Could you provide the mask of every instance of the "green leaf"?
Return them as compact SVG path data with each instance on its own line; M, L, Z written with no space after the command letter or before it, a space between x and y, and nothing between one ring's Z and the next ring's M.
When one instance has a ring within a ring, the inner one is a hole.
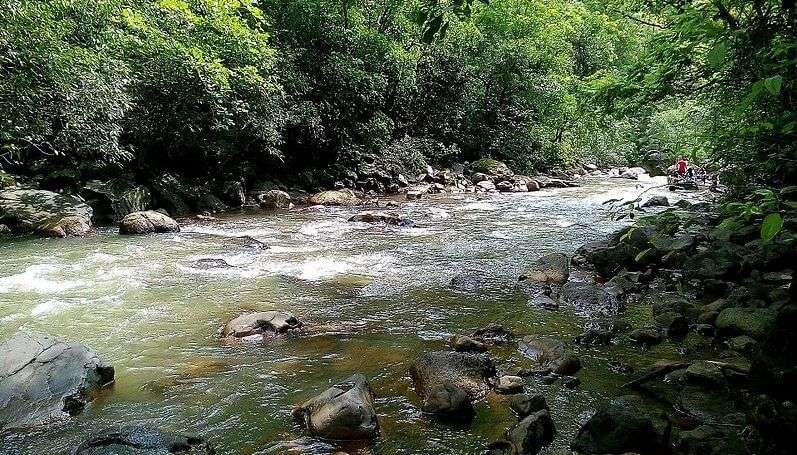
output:
M774 96L780 94L783 78L779 75L776 76L773 76L768 78L763 81L763 85L770 94Z
M654 251L654 248L647 248L636 255L634 260L638 263L648 254Z
M761 238L765 241L769 241L773 239L781 230L783 226L783 219L779 213L771 213L764 218L761 228Z
M707 61L713 68L717 69L723 66L725 62L727 54L728 49L728 45L725 41L721 41L715 45L707 55Z

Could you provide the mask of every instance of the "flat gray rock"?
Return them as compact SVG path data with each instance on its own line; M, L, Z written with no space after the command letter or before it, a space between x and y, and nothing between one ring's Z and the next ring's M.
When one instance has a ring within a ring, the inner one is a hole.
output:
M245 313L233 319L225 325L222 335L226 337L231 337L240 338L259 335L274 334L282 334L294 329L298 329L302 326L301 322L291 313L283 311L264 311L266 312Z
M19 332L0 345L0 428L15 428L32 426L79 413L93 398L95 392L114 381L114 368L99 358L93 351L78 343L67 342L48 336Z

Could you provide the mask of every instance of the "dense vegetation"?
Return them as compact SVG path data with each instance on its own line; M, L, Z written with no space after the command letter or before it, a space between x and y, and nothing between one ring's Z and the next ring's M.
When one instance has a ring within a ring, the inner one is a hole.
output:
M671 158L681 153L726 172L737 183L753 181L783 184L794 181L796 120L794 112L797 51L793 0L614 0L610 1L474 0L259 0L1 0L0 11L0 170L44 178L42 185L55 187L124 174L143 181L166 172L201 181L247 180L288 175L327 184L364 162L412 168L489 156L505 160L518 171L529 172L581 162L636 162L655 149Z

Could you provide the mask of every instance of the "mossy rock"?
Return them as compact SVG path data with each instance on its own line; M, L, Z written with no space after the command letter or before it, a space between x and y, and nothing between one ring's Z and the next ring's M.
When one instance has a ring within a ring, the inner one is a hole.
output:
M716 320L716 326L720 334L729 336L746 335L756 339L763 339L771 334L776 327L777 313L771 309L761 308L746 308L732 307L724 309L720 312Z
M471 163L470 168L471 173L481 173L496 176L511 176L513 173L506 164L500 161L489 158L484 158Z
M0 171L0 189L11 187L16 185L16 182L14 178L9 174L2 171Z

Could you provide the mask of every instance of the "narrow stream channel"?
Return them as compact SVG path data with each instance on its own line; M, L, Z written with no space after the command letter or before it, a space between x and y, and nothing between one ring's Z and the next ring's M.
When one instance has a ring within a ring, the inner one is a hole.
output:
M143 423L205 435L220 454L327 454L338 450L367 454L478 454L517 420L499 396L492 394L477 405L477 416L469 428L450 427L428 419L420 413L407 370L418 353L443 348L452 334L468 332L495 321L520 334L552 334L570 343L582 329L583 319L564 308L555 312L531 307L513 289L517 277L532 260L551 252L570 252L619 228L601 203L609 198L630 197L662 182L591 179L581 187L514 194L454 195L401 204L400 212L416 222L416 228L396 228L346 222L356 208L303 208L284 212L223 215L219 221L187 223L180 234L120 238L112 228L86 238L59 240L37 239L0 243L0 338L6 338L19 329L46 333L86 344L116 366L116 385L79 416L44 428L0 435L0 453L67 453L89 435L116 424ZM579 424L629 376L610 370L608 361L619 358L640 370L662 356L677 355L672 344L664 343L648 352L620 344L605 348L574 348L584 364L576 391L526 378L526 390L546 395L559 433L546 454L569 453L567 446ZM372 447L361 449L308 438L291 420L291 407L355 372L366 373L376 393L382 436ZM330 326L326 333L265 344L221 342L217 331L224 322L246 310L288 309L305 321L305 326ZM489 277L484 289L476 293L457 292L448 287L454 275L477 270ZM518 351L508 348L494 353L496 364L525 362ZM201 258L221 258L233 267L204 270L193 266ZM266 251L248 248L236 236L250 236L271 246ZM666 194L658 189L646 194Z

